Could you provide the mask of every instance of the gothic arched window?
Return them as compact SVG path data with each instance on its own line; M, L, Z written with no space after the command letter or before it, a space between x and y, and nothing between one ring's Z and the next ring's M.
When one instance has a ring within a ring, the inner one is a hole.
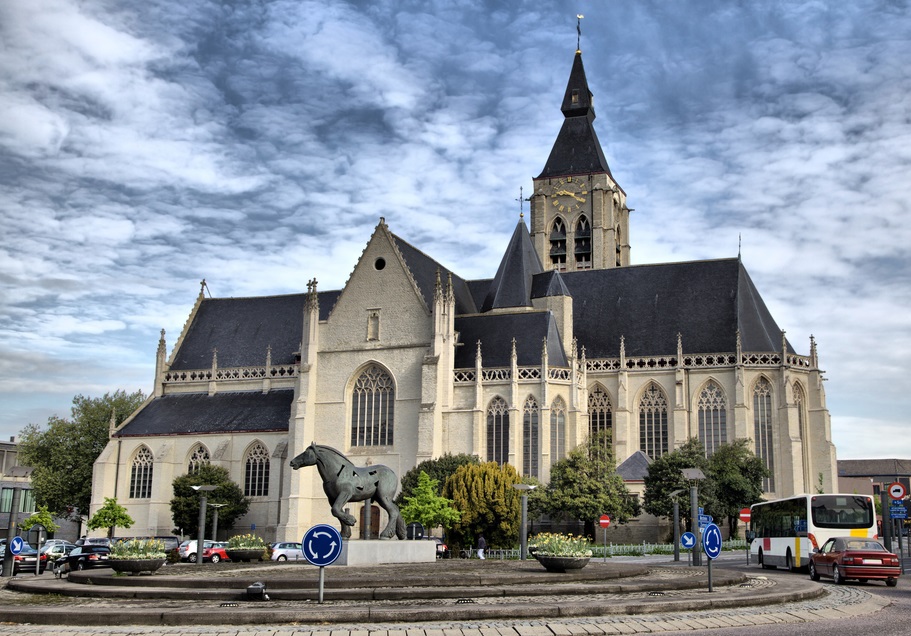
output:
M774 471L774 455L772 421L772 386L765 378L760 378L755 385L753 392L753 402L754 436L757 454L771 475L763 480L763 492L773 492L775 488Z
M550 448L551 468L558 461L564 458L566 453L565 430L566 406L564 401L561 397L557 397L551 405L550 426Z
M668 435L667 402L663 392L653 381L646 389L639 401L640 449L653 459L659 457L668 452Z
M267 496L269 491L270 457L266 448L261 443L257 443L250 448L247 454L245 462L245 475L244 496L252 497L259 496Z
M713 382L709 382L702 390L697 404L698 414L698 438L702 443L707 457L711 456L721 444L726 444L726 403L724 394L720 386Z
M394 417L395 389L391 376L377 365L371 365L360 374L354 385L352 399L351 446L365 446L392 445L394 440Z
M592 268L592 237L591 226L586 216L582 215L578 220L575 231L574 246L574 252L576 263L576 269L584 270Z
M503 465L508 462L509 444L509 417L508 406L504 399L498 396L489 403L487 411L487 460Z
M793 388L794 402L797 410L798 422L798 428L802 450L803 468L805 489L809 490L812 480L812 472L810 462L810 443L809 432L807 426L808 420L806 410L806 401L804 396L804 392L800 384L795 382Z
M564 222L559 216L554 221L552 230L550 236L550 256L553 269L560 271L566 271L566 230Z
M143 445L137 452L132 461L130 485L130 498L150 498L151 494L153 471L153 456L150 450Z
M612 405L609 396L601 386L596 386L589 394L588 401L589 423L589 438L592 439L605 433L610 434L612 440Z
M210 458L208 450L201 444L197 444L190 455L187 472L189 474L193 474L197 472L201 466L210 462Z
M523 475L539 478L539 409L537 401L534 397L530 396L526 399L523 409Z

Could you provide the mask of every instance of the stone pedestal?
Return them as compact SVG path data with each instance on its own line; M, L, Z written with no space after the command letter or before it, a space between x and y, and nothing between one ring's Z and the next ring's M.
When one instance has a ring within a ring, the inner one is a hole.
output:
M425 563L436 562L436 542L424 540L393 540L352 540L344 542L341 554L335 565L371 565L397 563Z

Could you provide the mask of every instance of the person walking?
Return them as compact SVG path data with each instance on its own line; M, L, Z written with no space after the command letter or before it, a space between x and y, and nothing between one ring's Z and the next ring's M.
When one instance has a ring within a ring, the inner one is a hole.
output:
M485 552L487 545L486 539L482 533L478 540L478 549L477 551L479 559L484 560L485 558Z

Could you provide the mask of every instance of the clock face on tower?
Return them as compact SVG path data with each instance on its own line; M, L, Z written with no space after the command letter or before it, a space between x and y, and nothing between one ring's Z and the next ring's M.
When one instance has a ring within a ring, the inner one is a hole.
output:
M583 180L571 177L567 177L560 180L556 183L551 201L554 208L559 211L565 213L571 213L579 210L586 202L589 194Z

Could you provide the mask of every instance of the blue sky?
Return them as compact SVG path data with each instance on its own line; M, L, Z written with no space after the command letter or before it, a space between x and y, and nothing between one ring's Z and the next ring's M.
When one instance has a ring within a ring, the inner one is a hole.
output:
M839 458L910 457L911 269L909 265L911 170L911 9L906 1L801 2L761 0L721 2L706 0L437 2L32 0L0 3L0 420L0 437L57 414L66 417L74 394L95 396L118 388L151 390L160 328L172 348L205 278L215 297L299 293L314 276L323 290L342 287L381 215L394 232L467 278L491 277L516 222L518 193L541 171L562 120L559 108L576 45L576 13L583 13L582 52L598 118L595 123L614 176L629 195L633 264L736 256L741 236L743 260L766 302L799 353L808 354L811 333L818 344Z

